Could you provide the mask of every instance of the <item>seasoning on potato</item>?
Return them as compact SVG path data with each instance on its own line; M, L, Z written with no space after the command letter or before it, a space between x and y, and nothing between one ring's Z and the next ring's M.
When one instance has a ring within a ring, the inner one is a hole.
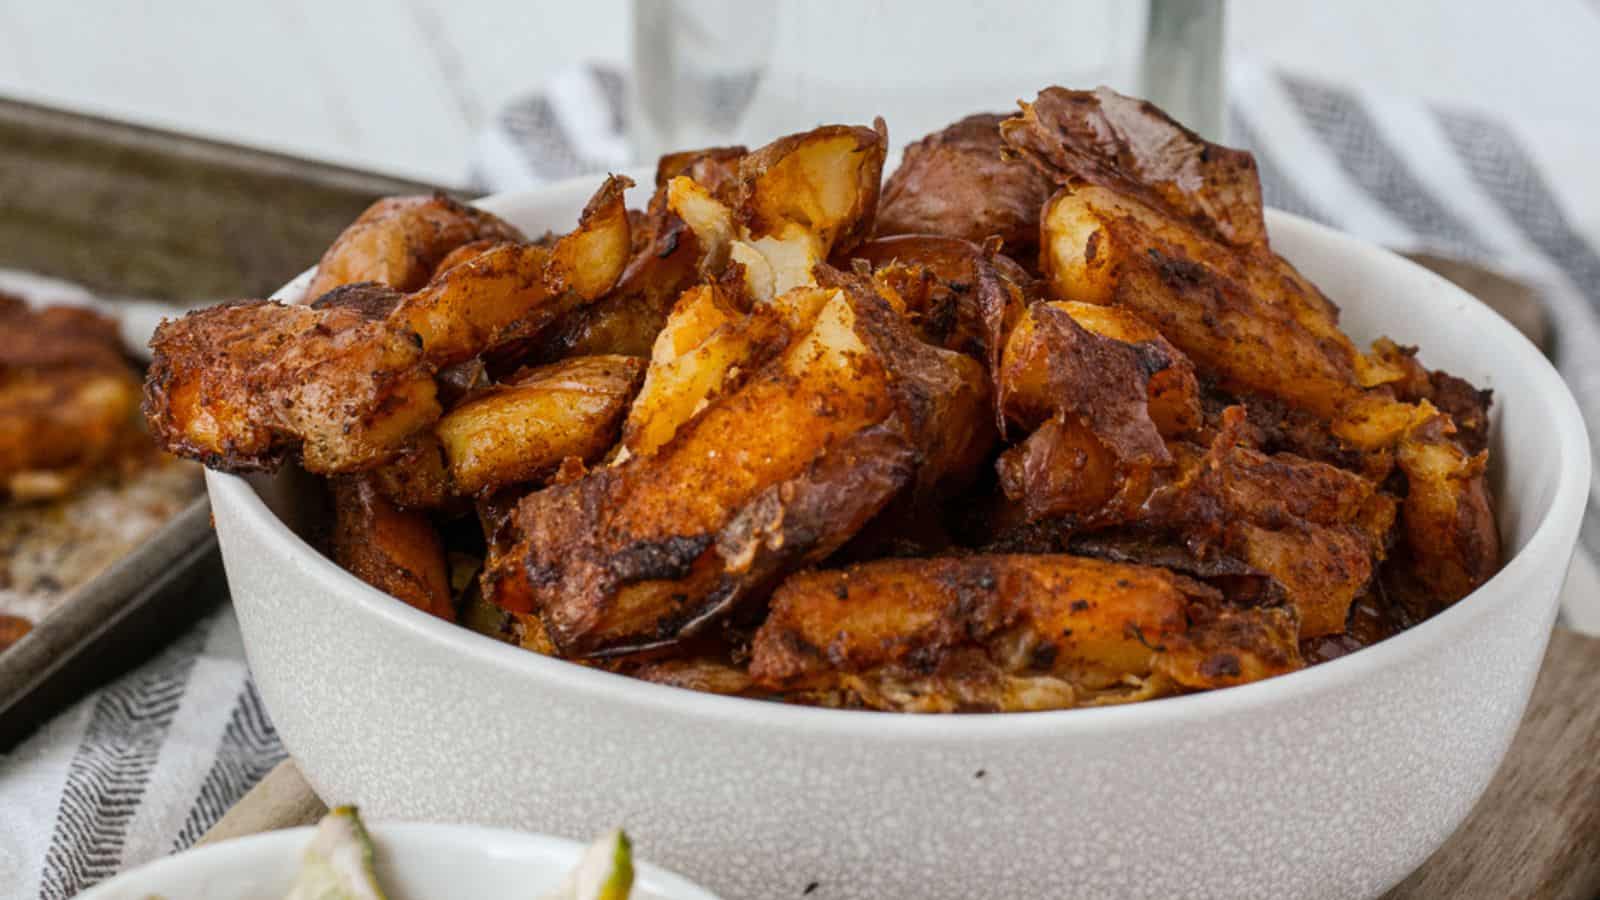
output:
M668 685L785 702L904 712L1032 711L1139 701L1270 678L1390 636L1460 599L1492 575L1502 561L1486 474L1490 396L1385 339L1362 351L1339 329L1337 308L1270 245L1250 154L1206 142L1142 100L1050 87L1010 116L976 114L914 144L886 184L887 127L829 125L756 148L691 149L662 158L646 210L625 209L625 179L605 179L573 231L530 244L509 224L438 198L397 198L377 204L329 249L308 307L249 301L200 312L162 327L147 392L152 429L171 449L235 472L292 462L333 480L336 558L356 575L416 606L532 651Z

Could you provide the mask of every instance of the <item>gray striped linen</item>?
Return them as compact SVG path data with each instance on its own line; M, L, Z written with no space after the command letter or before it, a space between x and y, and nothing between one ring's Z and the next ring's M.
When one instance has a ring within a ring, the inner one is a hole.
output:
M1441 251L1523 275L1542 287L1557 338L1553 356L1578 395L1592 429L1600 417L1600 257L1592 240L1574 228L1551 186L1557 173L1547 173L1506 124L1487 117L1400 101L1374 106L1371 97L1340 87L1240 64L1231 78L1233 140L1256 152L1268 203L1384 243ZM201 622L147 664L73 707L0 762L0 889L10 897L67 898L115 872L190 845L285 754L247 672L232 610L222 610ZM506 107L480 142L473 175L484 190L507 190L623 166L623 76L614 70L579 66L558 76L545 91L517 99ZM1593 566L1581 553L1568 602L1595 604ZM1583 535L1589 552L1600 552L1600 516L1592 515ZM1568 605L1573 619L1594 614Z

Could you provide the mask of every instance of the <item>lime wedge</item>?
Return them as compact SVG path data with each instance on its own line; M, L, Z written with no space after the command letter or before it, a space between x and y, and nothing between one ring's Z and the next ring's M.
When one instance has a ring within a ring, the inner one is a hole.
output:
M373 869L374 847L355 807L343 806L332 810L321 820L310 844L305 851L300 869L286 900L387 900L377 881Z
M630 895L634 874L632 862L630 838L620 829L615 829L602 836L588 847L578 865L555 891L546 895L542 900L626 900Z

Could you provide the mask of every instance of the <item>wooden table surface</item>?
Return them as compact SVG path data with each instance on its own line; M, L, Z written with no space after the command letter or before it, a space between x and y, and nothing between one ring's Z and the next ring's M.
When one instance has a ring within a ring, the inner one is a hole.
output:
M1465 823L1421 868L1385 896L1384 900L1509 900L1593 900L1600 897L1600 639L1557 628L1523 722L1500 771ZM264 831L313 823L327 810L289 760L273 771L218 822L199 843L204 844Z

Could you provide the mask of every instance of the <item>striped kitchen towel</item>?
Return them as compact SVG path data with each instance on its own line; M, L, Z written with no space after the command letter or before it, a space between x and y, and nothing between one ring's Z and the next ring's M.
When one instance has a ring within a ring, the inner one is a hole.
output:
M1521 124L1348 89L1240 64L1230 76L1233 140L1257 153L1269 203L1391 246L1430 250L1499 268L1539 286L1555 336L1553 352L1593 427L1600 419L1600 254L1600 185L1589 162L1600 155L1600 133L1571 122L1566 153L1552 153L1528 135L1550 136ZM204 621L146 665L75 706L0 762L0 893L16 898L65 898L122 869L190 845L284 753L248 676L234 617L224 609ZM623 79L616 71L585 67L566 71L540 92L508 105L480 143L474 174L485 191L514 190L551 180L621 168L628 163L623 134ZM1600 590L1590 558L1600 550L1600 522L1592 514L1568 589L1567 621L1600 632Z

